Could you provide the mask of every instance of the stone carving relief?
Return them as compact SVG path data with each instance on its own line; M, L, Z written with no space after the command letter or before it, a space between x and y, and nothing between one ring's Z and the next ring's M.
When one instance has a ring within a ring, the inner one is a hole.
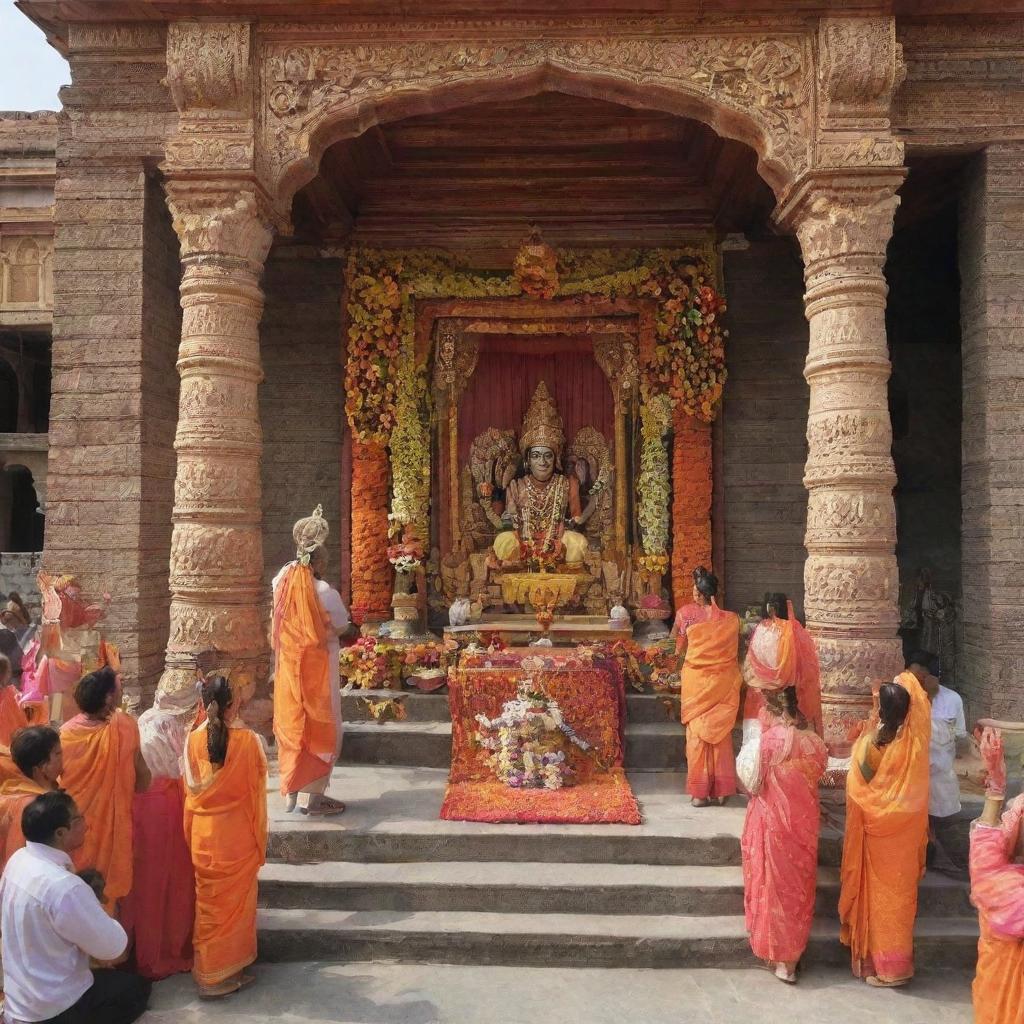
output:
M809 496L806 536L806 544L810 550L818 545L845 547L851 542L860 547L869 545L886 547L895 544L895 515L892 497L883 492L884 497L875 492L852 492L842 490L834 487L812 489Z
M69 21L67 26L69 49L76 54L91 51L120 51L165 50L165 27L161 24L147 24L143 22L106 23L84 23Z
M477 336L464 334L460 322L450 319L438 319L435 351L434 386L438 393L457 403L475 370L478 358L479 346Z
M819 633L815 638L821 672L823 691L826 701L829 694L861 697L869 707L871 681L877 679L891 680L903 668L901 640L895 639L881 639L864 636L854 636L843 638L824 636Z
M606 376L612 389L617 406L638 394L639 382L639 367L636 346L632 339L619 335L597 335L594 340L594 358Z
M272 240L271 219L258 201L254 192L248 190L236 191L228 195L219 192L191 191L186 183L170 182L168 186L168 204L171 210L174 228L180 240L182 259L187 261L192 256L228 255L244 261L261 272Z
M241 22L176 21L169 24L167 36L167 74L164 80L179 111L213 110L248 111L251 106L251 74L250 47L251 25Z
M870 624L877 617L877 602L893 602L898 596L898 574L895 566L886 558L873 559L857 556L841 558L830 557L826 559L811 557L805 568L805 585L813 596L805 607L809 621L819 621L818 616L823 613L832 624L841 616L847 621L865 617Z
M765 36L738 34L692 35L685 38L518 39L499 42L418 41L378 45L318 44L266 41L262 58L263 137L260 158L265 161L268 180L279 180L288 165L310 159L310 136L329 118L356 114L362 106L371 109L383 100L477 82L481 84L509 82L545 71L598 78L631 89L646 86L670 90L704 105L712 122L721 114L741 116L750 126L747 133L777 185L795 177L809 165L810 120L809 40L801 34Z
M819 21L818 58L818 86L826 128L850 126L861 129L888 129L889 113L893 96L906 77L906 69L901 46L897 40L895 17L824 17Z
M205 581L211 567L215 567L226 581L233 576L247 577L248 566L261 557L262 552L260 535L252 531L229 527L201 526L190 523L179 523L173 533L171 551L173 574L172 585L179 584L185 586ZM236 579L231 585L239 585Z
M13 236L2 238L0 242L0 306L8 307L41 309L52 307L53 239L48 236Z

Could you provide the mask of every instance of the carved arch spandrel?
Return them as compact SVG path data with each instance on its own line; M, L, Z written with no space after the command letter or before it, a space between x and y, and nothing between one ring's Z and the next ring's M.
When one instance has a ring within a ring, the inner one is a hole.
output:
M299 188L315 176L321 154L333 143L361 134L371 125L492 100L511 100L550 90L659 110L703 121L721 135L747 143L757 152L760 174L779 195L808 168L813 134L811 40L807 34L791 32L768 35L735 32L666 38L529 39L495 42L416 41L379 44L294 42L267 38L260 40L259 172L283 206Z

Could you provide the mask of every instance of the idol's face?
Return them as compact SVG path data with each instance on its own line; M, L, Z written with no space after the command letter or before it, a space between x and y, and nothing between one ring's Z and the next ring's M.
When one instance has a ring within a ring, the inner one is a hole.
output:
M555 461L555 453L550 447L536 446L531 448L528 453L528 469L531 475L540 482L546 482L553 476Z

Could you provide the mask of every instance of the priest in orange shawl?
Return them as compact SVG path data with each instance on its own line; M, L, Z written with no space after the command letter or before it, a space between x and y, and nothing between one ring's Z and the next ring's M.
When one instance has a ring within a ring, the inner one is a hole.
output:
M133 877L132 805L135 792L146 791L150 782L150 772L141 754L138 726L134 718L119 709L121 694L120 680L113 668L106 666L83 677L75 687L74 698L81 712L64 724L61 730L63 757L62 787L72 796L86 822L87 830L84 844L73 853L76 869L95 868L103 876L108 909L113 910L117 901L131 892Z
M986 800L981 817L972 824L970 846L971 898L979 913L981 932L978 949L977 972L973 987L973 1004L976 1024L1020 1024L1024 1019L1024 795L1018 796L1002 814L1006 785L1006 769L1001 736L998 730L986 727L980 734L980 750L987 769Z
M842 943L850 947L854 975L877 987L903 986L913 975L913 937L919 882L924 872L928 832L930 701L920 679L928 673L924 666L912 665L892 682L880 686L878 720L862 734L854 745L847 782L846 823L841 872L840 913Z
M39 795L58 789L58 780L62 770L62 752L59 732L48 726L30 726L20 730L11 742L11 758L18 771L17 777L6 777L0 780L0 873L12 854L25 845L25 838L21 826L21 814L25 807Z
M686 732L687 790L695 807L703 807L713 802L721 804L737 791L732 735L739 708L742 678L738 658L740 621L737 614L719 609L715 599L718 587L717 578L702 566L694 571L693 611L683 623L677 622L677 651L685 650L681 686L681 716Z
M274 599L272 641L275 654L274 695L274 731L277 742L281 788L289 813L299 804L303 813L320 816L343 812L344 804L325 795L334 763L339 755L342 735L339 667L339 636L348 630L348 616L336 591L318 577L322 574L328 526L319 505L312 515L297 522L293 530L297 558L282 568L272 583Z
M21 775L11 757L10 745L14 734L29 725L29 721L20 704L18 691L13 684L13 669L10 661L6 655L0 653L0 781L10 778L17 780Z
M257 875L264 861L267 837L266 792L267 763L261 739L237 718L243 694L235 694L224 676L213 675L204 683L201 695L207 720L189 735L183 765L186 793L184 825L196 878L196 913L193 937L194 955L193 973L203 999L227 996L255 980L244 971L256 958Z

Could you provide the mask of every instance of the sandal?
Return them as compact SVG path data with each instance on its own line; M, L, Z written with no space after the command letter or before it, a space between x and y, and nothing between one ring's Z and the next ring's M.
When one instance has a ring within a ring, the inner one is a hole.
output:
M232 978L212 986L200 987L198 995L200 999L205 1001L220 999L235 993L239 991L243 984L236 978Z
M346 807L344 803L322 795L313 806L299 808L304 815L313 816L329 816L341 814L345 811Z
M783 962L778 962L774 972L776 978L787 984L794 985L797 983L797 978L796 971L790 972L787 970Z
M691 801L691 806L697 808L704 808L710 805L711 801L707 799L697 798L693 798Z
M872 987L881 988L896 988L906 986L911 979L907 978L890 981L885 980L876 976L870 976L865 979L866 984Z

